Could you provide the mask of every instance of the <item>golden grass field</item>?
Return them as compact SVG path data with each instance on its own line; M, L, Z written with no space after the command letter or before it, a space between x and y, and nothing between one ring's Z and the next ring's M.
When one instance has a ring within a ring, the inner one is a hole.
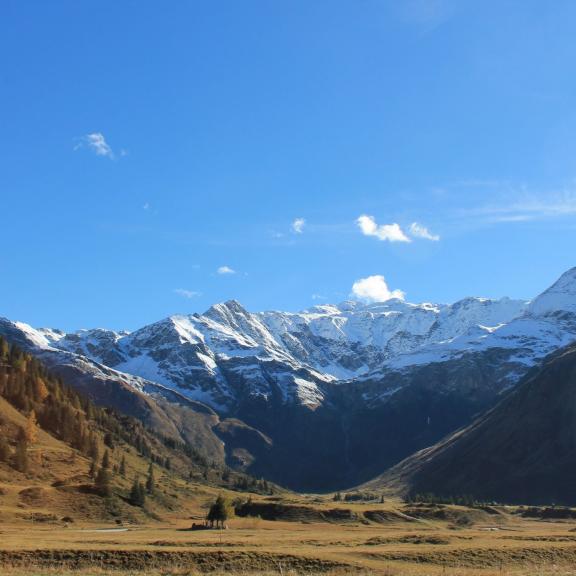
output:
M127 458L128 478L114 478L114 498L102 498L81 489L88 481L88 460L71 452L70 447L41 431L34 449L42 454L28 476L0 464L0 576L101 576L105 574L144 576L210 574L275 574L279 575L322 574L378 574L386 576L417 576L576 575L576 520L546 520L522 517L521 509L504 507L482 509L453 506L413 505L389 498L385 503L334 502L331 496L298 495L287 492L268 497L253 495L253 503L262 508L262 515L230 519L227 530L189 531L190 524L203 522L208 507L220 490L197 481L188 482L177 474L158 469L156 495L148 501L145 511L130 505L124 498L133 477L146 474L147 464L130 447L120 446L110 454L116 463L123 454ZM0 411L5 418L23 424L23 416L0 400ZM244 494L228 492L229 499L248 497Z
M508 574L525 575L576 574L576 522L535 520L519 517L514 509L499 508L496 514L456 506L411 508L403 503L367 504L338 503L339 508L353 511L361 520L346 523L269 520L254 518L233 518L227 530L189 531L193 519L203 517L206 495L198 500L196 509L182 518L176 510L160 521L121 525L83 521L66 525L59 521L49 522L18 521L3 523L0 529L0 565L5 576L76 574L84 576L112 573L143 575L179 575L203 573L242 574L322 574L443 575L461 576ZM318 511L334 509L335 505L329 498L283 496L282 505L306 506ZM365 520L364 513L382 512L378 522ZM416 519L406 513L412 509L422 516Z

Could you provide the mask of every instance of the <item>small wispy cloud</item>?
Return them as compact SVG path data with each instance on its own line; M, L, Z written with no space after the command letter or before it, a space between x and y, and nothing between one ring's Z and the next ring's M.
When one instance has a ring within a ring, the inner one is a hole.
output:
M566 191L559 193L548 194L544 196L526 195L521 199L506 205L500 204L494 204L482 207L474 210L477 215L482 216L492 222L497 223L515 222L535 220L575 215L576 213L576 193L571 191Z
M327 297L320 294L315 293L310 297L315 301L322 301L327 300Z
M231 275L236 274L236 271L230 267L225 265L226 266L220 266L217 270L217 274L222 275Z
M409 228L409 232L412 237L417 238L424 239L432 241L439 241L441 236L432 233L428 229L428 228L414 221Z
M305 226L306 222L304 218L296 218L292 223L291 228L294 233L298 234L302 234Z
M149 202L145 202L143 206L142 205L143 210L148 211L150 210L150 206Z
M405 300L405 293L400 289L390 290L383 275L373 275L358 280L353 284L352 289L351 296L359 300L366 302L383 302L392 299Z
M435 196L435 220L442 224L444 229L463 232L487 226L504 225L518 225L541 222L562 221L571 223L576 214L576 181L568 182L558 187L546 189L532 189L528 184L488 178L468 178L442 184L443 193L441 198ZM413 224L406 230L412 238L422 237ZM433 238L438 235L427 229L428 234ZM415 222L419 226L427 228L420 223Z
M173 292L183 297L188 299L192 299L198 297L202 295L201 292L197 291L179 288L173 290Z
M110 159L115 159L115 155L111 147L107 142L104 136L101 132L93 132L79 138L77 143L73 149L76 150L83 148L87 148L94 152L98 156L106 157ZM124 149L120 155L126 155Z
M356 221L356 222L362 233L367 236L375 237L382 241L397 242L411 242L411 240L397 223L378 225L373 216L365 215L361 215Z

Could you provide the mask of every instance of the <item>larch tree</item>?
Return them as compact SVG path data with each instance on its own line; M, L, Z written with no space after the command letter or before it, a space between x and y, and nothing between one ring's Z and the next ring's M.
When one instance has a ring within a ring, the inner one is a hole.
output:
M36 443L38 439L38 428L36 415L34 410L31 410L27 419L25 430L25 438L28 445L32 445Z

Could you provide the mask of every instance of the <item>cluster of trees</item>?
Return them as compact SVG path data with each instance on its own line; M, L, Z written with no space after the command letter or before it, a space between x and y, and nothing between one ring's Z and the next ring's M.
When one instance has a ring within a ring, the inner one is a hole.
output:
M224 528L226 522L233 514L233 507L229 501L221 495L219 495L214 503L210 507L206 518L208 525L212 528Z
M146 497L154 495L156 487L155 473L153 463L150 463L146 480L144 483L137 475L132 485L129 498L130 503L135 506L143 507L146 502Z
M338 501L353 502L357 501L364 502L370 502L379 501L380 503L384 503L384 496L369 492L354 491L356 492L346 493L344 495L340 492L336 492L333 498L334 501Z
M0 395L4 397L19 410L27 414L26 424L18 428L15 446L13 450L5 434L0 434L0 461L9 462L20 472L26 473L29 468L29 448L35 445L38 439L39 424L37 414L44 412L46 402L50 393L45 381L43 372L39 363L34 361L15 347L11 347L6 340L0 337ZM41 459L41 454L37 451L36 456Z
M132 446L138 454L150 462L148 477L144 482L135 477L129 500L136 505L143 506L147 496L154 494L153 464L170 471L175 459L182 474L182 463L189 464L189 479L201 474L206 482L221 484L240 490L268 494L274 493L274 486L265 480L238 473L212 462L190 445L148 430L139 420L119 413L109 408L95 405L89 398L79 393L48 372L41 362L0 337L0 395L27 417L26 425L10 438L0 428L0 460L8 463L21 472L29 472L31 455L41 460L40 451L35 446L40 428L69 445L91 461L90 473L98 493L104 496L110 495L114 476L119 475L126 479L126 461L124 456L120 462L112 462L115 447L122 444Z
M274 494L274 485L263 479L257 479L253 477L245 475L238 475L235 479L233 483L234 488L241 491L247 491L264 494Z
M410 494L404 499L406 503L449 504L471 507L484 506L488 503L482 502L471 496L466 495L446 496L438 495L431 493L413 493L415 494Z
M169 468L170 458L153 451L151 435L139 421L119 414L107 408L99 407L48 373L43 364L30 355L11 345L0 335L0 395L27 416L26 424L17 431L13 448L6 433L0 433L0 461L8 462L21 472L27 472L29 468L30 449L37 443L39 430L43 429L81 453L92 461L90 473L98 493L104 496L110 496L112 480L115 473L125 478L127 473L125 455L117 465L111 462L111 452L116 445L123 442L134 447L139 454L151 460L147 479L144 485L144 494L153 494L155 487L153 462ZM164 443L157 439L159 451ZM41 455L37 449L36 458Z

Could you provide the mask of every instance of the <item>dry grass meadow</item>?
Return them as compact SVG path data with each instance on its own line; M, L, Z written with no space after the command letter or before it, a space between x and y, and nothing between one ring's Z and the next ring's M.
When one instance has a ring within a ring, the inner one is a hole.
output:
M43 455L28 476L2 464L0 468L0 576L101 576L105 574L148 576L211 574L311 575L376 574L387 576L493 576L505 574L521 576L576 575L576 510L565 519L528 518L522 508L502 507L472 508L453 506L407 504L390 498L385 502L334 502L331 496L299 495L286 492L268 497L253 495L251 516L231 518L226 530L189 531L192 522L201 523L219 490L196 480L188 481L175 474L158 469L156 497L150 499L144 510L130 505L125 499L132 477L146 474L147 464L128 447L119 447L111 454L115 462L125 455L129 478L115 478L113 499L102 498L85 490L89 461L72 453L69 447L41 431L35 449ZM23 424L23 416L0 400L0 413L8 420ZM229 499L246 498L245 494L228 492Z
M410 505L399 502L380 504L333 503L329 498L284 496L273 501L262 499L263 504L282 505L278 520L266 520L256 517L231 519L227 530L189 531L189 525L203 516L210 494L206 493L183 515L175 511L158 520L122 524L81 521L67 524L59 520L14 519L3 523L0 529L0 563L3 576L28 576L76 574L82 576L116 573L135 576L213 574L379 574L388 576L459 575L465 576L526 575L576 575L576 521L531 519L522 516L519 509L499 507L488 511L454 506ZM336 522L330 519L335 508L350 519ZM326 515L326 519L309 518L307 510Z

